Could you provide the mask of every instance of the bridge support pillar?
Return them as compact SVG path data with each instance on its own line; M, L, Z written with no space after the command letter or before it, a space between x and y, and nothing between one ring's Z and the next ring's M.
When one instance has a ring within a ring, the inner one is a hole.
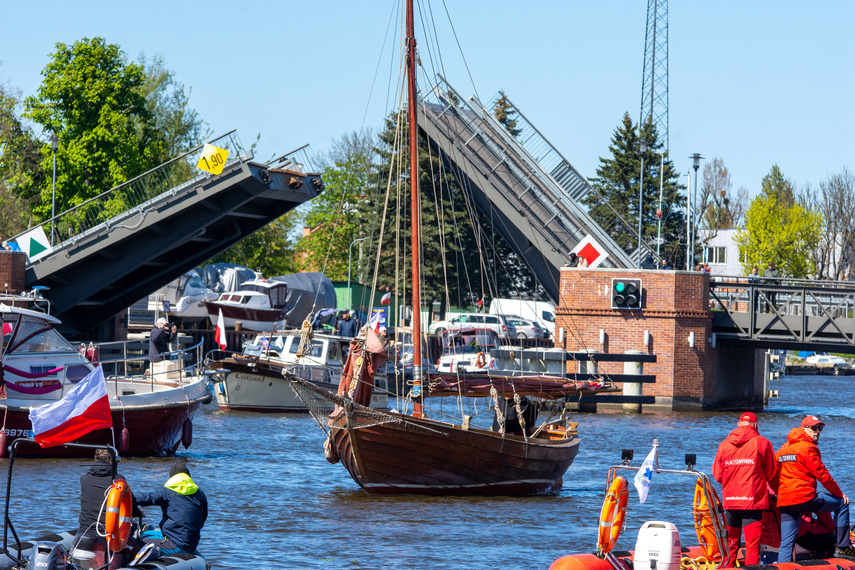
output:
M656 376L656 383L641 386L640 394L655 397L655 404L644 404L644 411L693 410L761 406L762 372L756 372L756 349L715 346L712 335L712 312L709 306L709 274L679 271L616 269L582 269L569 267L560 269L560 298L556 313L556 330L566 329L566 351L589 350L612 353L635 351L658 356L656 362L645 367L645 372ZM612 282L614 278L641 278L643 292L641 310L612 309ZM623 373L620 363L603 362L598 370L605 375ZM632 387L624 387L624 394L632 393Z

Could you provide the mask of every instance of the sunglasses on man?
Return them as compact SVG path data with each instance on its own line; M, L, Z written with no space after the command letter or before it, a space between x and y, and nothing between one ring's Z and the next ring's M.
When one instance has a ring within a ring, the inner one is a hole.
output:
M811 429L811 430L816 432L820 432L822 431L824 426L820 425L814 425L816 426L811 426L807 429Z

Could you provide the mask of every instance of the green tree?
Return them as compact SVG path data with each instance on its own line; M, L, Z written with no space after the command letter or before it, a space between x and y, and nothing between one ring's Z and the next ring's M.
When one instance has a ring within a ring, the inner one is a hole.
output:
M629 113L625 113L621 125L615 130L609 149L612 157L601 158L596 177L590 180L594 191L587 194L582 202L589 207L589 215L629 254L637 248L636 236L639 212L639 188L642 154L639 144L640 139L646 141L647 145L644 154L642 240L655 250L655 242L659 228L659 215L661 219L662 256L668 258L676 268L684 261L684 250L680 243L685 225L683 186L679 184L679 178L666 151L663 159L663 146L653 121L646 121L639 131L630 118ZM660 181L662 185L661 212L659 208ZM628 232L626 226L630 226L633 230Z
M778 202L775 195L764 192L752 200L746 213L746 220L744 229L738 232L735 239L740 251L740 257L743 261L743 271L748 273L754 265L762 267L771 262L781 271L782 275L795 278L806 278L815 273L812 260L821 236L823 225L822 217L819 212L796 203L789 207Z
M763 194L774 199L775 203L787 209L792 207L795 203L795 197L794 184L789 180L785 178L777 164L771 167L770 172L762 179L761 190Z
M147 170L152 164L147 158L147 149L160 144L155 131L150 125L151 118L142 89L146 75L140 65L126 62L119 45L107 44L103 38L84 39L70 45L58 43L50 61L42 72L44 78L37 95L26 98L24 115L48 132L57 132L59 139L57 154L57 213L78 204ZM42 201L34 210L42 219L50 216L50 186L42 184ZM50 146L42 147L43 167L47 169L52 159ZM139 122L149 126L141 129Z
M330 153L321 160L327 163L322 172L325 189L323 193L312 200L303 218L311 233L302 237L297 244L295 265L302 271L322 271L332 280L348 280L348 262L351 251L355 257L350 264L350 279L356 283L358 274L365 275L363 263L368 259L360 259L358 253L366 249L351 245L356 239L369 237L371 223L377 216L364 217L358 214L358 203L374 197L369 195L377 189L376 153L373 147L373 134L369 131L349 133L334 141Z
M517 125L516 118L517 112L503 91L499 91L500 96L494 105L493 110L494 115L497 119L508 131L512 136L516 137L523 131Z
M40 144L31 129L22 122L19 112L20 104L20 95L10 88L0 85L0 237L4 239L20 233L28 227L30 219L33 198L39 185L47 175L41 166Z

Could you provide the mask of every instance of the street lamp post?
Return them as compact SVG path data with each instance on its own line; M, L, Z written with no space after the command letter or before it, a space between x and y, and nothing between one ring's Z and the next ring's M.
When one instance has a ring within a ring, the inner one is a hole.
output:
M52 193L51 230L50 244L52 248L54 244L54 238L55 220L53 219L55 216L55 192L56 170L56 152L58 148L58 137L55 131L49 136L53 157Z
M644 156L647 146L647 142L643 139L638 141L638 145L640 150L641 158L640 186L639 193L638 231L638 256L637 267L641 269L641 258L642 252L641 248L642 238L642 224L643 202L643 184L644 162Z
M357 238L352 241L349 247L348 266L348 276L347 283L348 297L348 301L347 306L348 310L352 309L352 302L351 279L351 266L352 248L355 243L369 239L366 237L361 238Z
M691 250L691 266L693 269L695 264L694 255L695 251L694 248L697 231L697 225L698 221L697 216L697 179L700 160L705 159L699 153L695 153L688 158L693 158L693 167L695 174L695 179L692 198L692 202L693 208L691 213L692 217Z

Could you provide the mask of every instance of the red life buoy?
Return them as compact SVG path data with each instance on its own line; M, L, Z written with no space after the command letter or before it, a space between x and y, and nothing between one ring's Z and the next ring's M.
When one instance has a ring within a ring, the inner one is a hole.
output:
M479 368L484 368L484 367L486 363L485 356L483 352L478 352L476 359L476 367Z
M108 491L105 518L105 532L110 551L115 552L121 551L126 545L130 534L132 521L132 496L128 483L123 479L116 479Z

